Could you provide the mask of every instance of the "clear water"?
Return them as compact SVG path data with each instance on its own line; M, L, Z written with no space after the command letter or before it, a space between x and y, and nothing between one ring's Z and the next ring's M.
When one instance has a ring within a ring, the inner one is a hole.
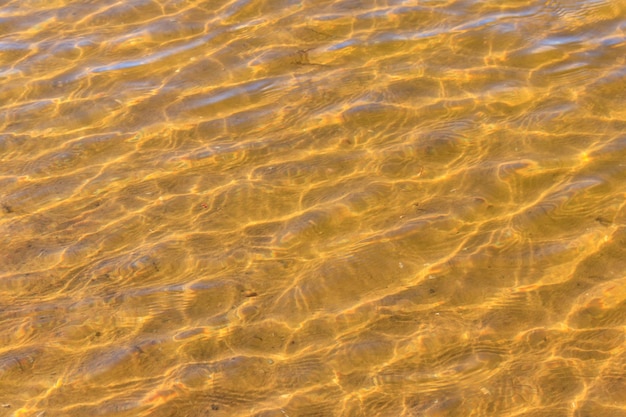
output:
M29 1L0 2L0 416L427 416L626 416L626 70L626 5L622 0L592 1L255 1Z

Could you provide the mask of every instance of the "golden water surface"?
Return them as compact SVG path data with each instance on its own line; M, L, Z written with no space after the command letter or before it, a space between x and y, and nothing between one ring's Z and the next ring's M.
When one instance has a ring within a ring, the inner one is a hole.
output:
M423 416L624 417L626 410L626 3L622 0L84 0L5 0L0 3L0 416L233 416L242 417Z

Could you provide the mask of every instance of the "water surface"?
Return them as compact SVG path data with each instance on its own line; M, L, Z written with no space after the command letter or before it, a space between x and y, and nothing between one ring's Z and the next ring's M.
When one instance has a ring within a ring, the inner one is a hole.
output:
M0 3L0 416L238 416L242 417L367 416L626 416L626 105L626 6L621 0L476 1L220 1L57 1L17 0Z

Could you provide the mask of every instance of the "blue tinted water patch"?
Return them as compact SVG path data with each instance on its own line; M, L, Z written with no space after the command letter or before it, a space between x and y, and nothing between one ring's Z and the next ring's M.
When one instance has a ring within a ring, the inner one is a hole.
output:
M463 30L472 29L480 27L485 26L498 20L496 17L485 17L485 18L475 21L464 24L455 28L457 30Z
M8 52L21 51L26 51L30 49L30 44L28 43L17 42L5 41L0 41L0 51Z
M463 24L454 28L454 30L462 30L473 29L482 27L490 25L496 22L501 22L524 17L531 17L535 15L538 9L532 8L524 9L518 12L496 13L489 15L487 15L480 19Z
M417 12L429 12L433 10L426 7L418 6L402 6L404 7L400 7L393 9L393 14L396 15L406 15L411 14ZM446 11L437 11L440 13L446 13Z
M614 37L610 37L602 40L601 43L604 47L609 47L625 43L626 42L626 38L623 36L616 36Z
M228 9L220 13L220 17L223 19L233 16L235 14L250 3L250 0L238 0L233 3L232 3Z
M357 19L376 19L385 18L389 15L392 10L388 9L384 9L380 10L375 10L364 13L357 16Z
M513 23L508 23L504 22L495 26L495 28L498 32L503 33L511 33L516 32L519 30L515 24Z
M343 49L357 44L361 42L360 41L356 39L349 39L347 40L339 43L328 48L329 51L335 51Z
M28 102L15 107L11 110L18 114L23 118L28 117L30 112L37 114L47 108L51 110L56 107L56 103L52 100L41 100L38 102Z
M243 111L233 114L226 119L226 121L230 127L241 126L245 126L246 124L250 124L254 125L257 123L254 121L260 121L271 115L275 113L275 109L270 106L268 107L259 109ZM250 126L251 129L254 126Z
M217 36L218 32L215 32L209 35L205 36L190 42L187 42L177 47L171 48L159 53L156 53L146 58L127 61L116 63L94 68L90 72L97 73L132 68L156 62L160 60L177 54L206 44L209 40Z
M252 82L239 86L238 87L242 88L246 94L251 94L258 91L264 91L274 85L276 79L263 79L258 81Z
M314 16L314 20L319 21L332 21L339 20L345 18L345 16L341 14L329 14L325 15L320 15Z
M133 68L134 67L143 65L147 63L152 62L151 60L137 60L133 61L128 61L97 68L91 71L97 73L123 69Z
M433 30L417 32L392 33L386 32L379 35L375 37L376 41L377 42L409 41L412 40L430 38L439 35L443 33L450 32L446 28L438 30Z
M553 37L549 37L540 41L539 44L543 45L556 46L565 45L569 44L582 42L581 37L577 36L555 36Z
M260 26L267 23L268 20L264 18L260 18L253 20L239 23L230 27L229 28L230 31L235 31L252 27Z
M237 85L227 88L221 89L216 93L210 93L206 96L190 100L194 103L193 107L201 107L215 104L234 98L243 94L251 94L255 92L261 92L266 90L275 84L273 79L266 79L241 85Z
M73 39L65 41L59 42L49 42L49 46L46 42L42 44L41 49L47 49L50 47L54 53L64 52L89 47L97 47L100 45L95 42L89 39L82 38L80 39Z

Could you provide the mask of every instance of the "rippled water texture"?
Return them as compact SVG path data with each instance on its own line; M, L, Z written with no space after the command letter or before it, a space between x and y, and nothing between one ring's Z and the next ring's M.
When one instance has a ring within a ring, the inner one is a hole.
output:
M181 0L15 0L0 2L0 416L218 416L257 417L410 416L626 417L626 4L622 0L399 1Z

